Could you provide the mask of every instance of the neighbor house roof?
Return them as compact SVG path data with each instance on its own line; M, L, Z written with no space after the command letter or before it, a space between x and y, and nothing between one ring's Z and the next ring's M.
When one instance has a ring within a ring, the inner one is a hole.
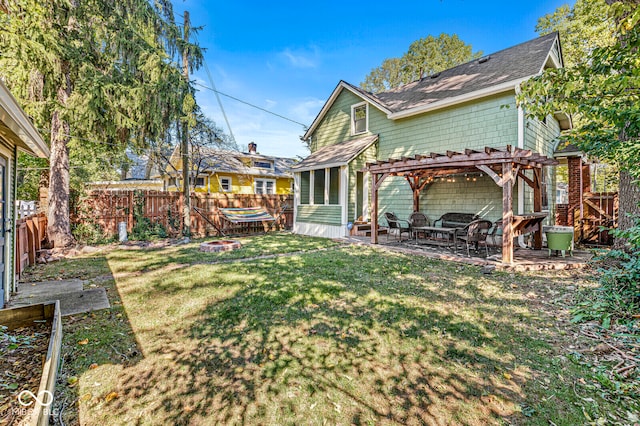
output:
M277 157L258 154L244 153L238 151L210 149L204 148L200 154L203 158L204 165L200 171L204 172L238 174L274 178L288 178L292 177L290 168L298 160L291 158ZM273 168L264 168L255 166L256 162L268 162L273 164Z
M49 148L40 135L30 120L18 104L16 100L0 79L0 136L10 141L26 152L41 157L47 158L50 154Z
M561 142L556 149L554 153L554 158L583 157L581 158L586 159L586 154L575 145L570 143L565 142Z
M523 81L542 72L545 66L562 67L561 55L553 55L553 48L556 43L560 50L558 33L554 32L546 35L457 66L388 91L374 94L342 81L338 85L327 102L306 133L304 138L308 138L315 129L342 90L348 90L372 104L385 113L389 119L398 119L495 94L513 90Z
M334 145L326 146L316 151L296 165L291 168L296 172L299 172L323 168L336 167L346 165L367 148L377 141L379 135L371 135L365 137L344 141Z

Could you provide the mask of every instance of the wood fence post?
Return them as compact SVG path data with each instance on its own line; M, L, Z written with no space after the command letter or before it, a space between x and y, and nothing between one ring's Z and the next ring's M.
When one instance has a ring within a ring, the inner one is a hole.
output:
M133 227L134 215L134 192L130 191L128 195L129 212L128 219L128 223L127 228L129 233L132 232ZM116 222L116 230L118 225Z
M27 251L28 261L29 265L34 265L36 258L35 259L36 252L35 241L37 237L36 236L34 224L32 218L28 218L30 219L26 219L27 243Z

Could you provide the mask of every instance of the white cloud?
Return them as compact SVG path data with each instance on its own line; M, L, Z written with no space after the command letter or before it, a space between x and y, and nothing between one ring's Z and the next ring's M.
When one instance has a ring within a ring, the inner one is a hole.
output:
M289 64L295 68L317 68L319 61L319 53L317 47L313 47L309 50L303 50L299 49L294 51L288 48L281 52L279 55L285 59Z
M323 99L311 98L302 101L294 105L290 110L291 114L296 117L296 120L307 124L308 127L311 123L316 117L319 112L323 106L325 102Z

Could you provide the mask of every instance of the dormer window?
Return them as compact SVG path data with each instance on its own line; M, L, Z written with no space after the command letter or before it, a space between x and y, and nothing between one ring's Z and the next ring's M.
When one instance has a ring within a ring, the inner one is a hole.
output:
M266 161L257 161L257 160L253 162L254 167L259 168L272 169L273 167L273 166L272 162Z
M351 106L351 130L353 135L364 133L368 131L368 103L362 103Z

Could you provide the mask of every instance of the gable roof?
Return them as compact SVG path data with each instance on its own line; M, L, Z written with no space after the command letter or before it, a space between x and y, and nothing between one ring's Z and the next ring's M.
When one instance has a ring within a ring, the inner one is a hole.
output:
M296 165L292 167L292 171L299 172L323 168L336 167L346 165L367 148L378 140L378 135L370 135L363 137L345 141L332 145L324 147L316 151Z
M549 34L488 55L393 89L376 94L370 93L348 83L341 81L304 136L305 140L315 129L342 90L348 90L385 112L389 119L398 119L495 94L513 90L523 81L542 72L546 65L550 62L557 67L562 66L561 57L555 57L552 53L554 45L559 43L558 32Z

